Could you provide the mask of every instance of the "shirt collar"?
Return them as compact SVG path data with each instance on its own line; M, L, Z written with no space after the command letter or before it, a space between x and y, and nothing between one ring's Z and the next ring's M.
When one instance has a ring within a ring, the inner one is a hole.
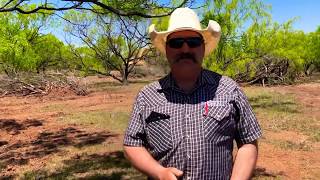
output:
M213 72L203 69L201 72L200 76L197 82L196 88L200 87L204 85L210 84L211 85L217 84L219 82L218 77L216 73L214 73L215 75L212 74ZM169 74L163 78L159 80L160 85L162 90L169 89L174 89L174 88L178 89L178 87L175 82L173 78L171 73Z

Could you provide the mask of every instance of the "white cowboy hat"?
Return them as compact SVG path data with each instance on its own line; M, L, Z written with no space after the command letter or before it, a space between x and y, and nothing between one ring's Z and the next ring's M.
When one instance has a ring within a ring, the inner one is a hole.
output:
M201 29L200 22L196 13L192 10L188 8L177 8L170 16L168 29L167 31L157 32L155 29L155 24L152 24L149 28L149 33L151 40L153 44L161 53L166 54L166 43L168 35L174 32L186 30L190 30L195 31L201 34L204 40L205 46L205 56L207 56L211 51L215 49L219 41L221 34L221 30L220 26L216 21L210 20L206 29Z

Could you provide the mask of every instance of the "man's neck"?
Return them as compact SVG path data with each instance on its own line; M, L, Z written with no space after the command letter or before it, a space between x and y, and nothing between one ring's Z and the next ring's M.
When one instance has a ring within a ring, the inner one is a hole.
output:
M176 74L172 74L173 78L175 81L177 85L180 89L186 93L191 93L194 89L196 87L197 81L201 74L201 71L200 71L196 73L191 74L193 75L187 74L178 75Z

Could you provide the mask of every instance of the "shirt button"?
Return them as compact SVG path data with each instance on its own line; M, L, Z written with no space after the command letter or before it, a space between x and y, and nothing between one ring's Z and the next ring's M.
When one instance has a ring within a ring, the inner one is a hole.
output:
M190 154L187 154L187 158L190 159L191 158Z

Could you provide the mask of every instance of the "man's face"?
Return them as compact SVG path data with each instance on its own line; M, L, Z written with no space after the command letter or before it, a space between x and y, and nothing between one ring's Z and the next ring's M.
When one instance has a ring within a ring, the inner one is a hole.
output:
M166 55L171 68L172 72L189 73L197 72L201 69L201 65L203 60L205 48L201 35L199 33L192 31L178 31L180 32L175 32L171 34L167 37L166 51Z

